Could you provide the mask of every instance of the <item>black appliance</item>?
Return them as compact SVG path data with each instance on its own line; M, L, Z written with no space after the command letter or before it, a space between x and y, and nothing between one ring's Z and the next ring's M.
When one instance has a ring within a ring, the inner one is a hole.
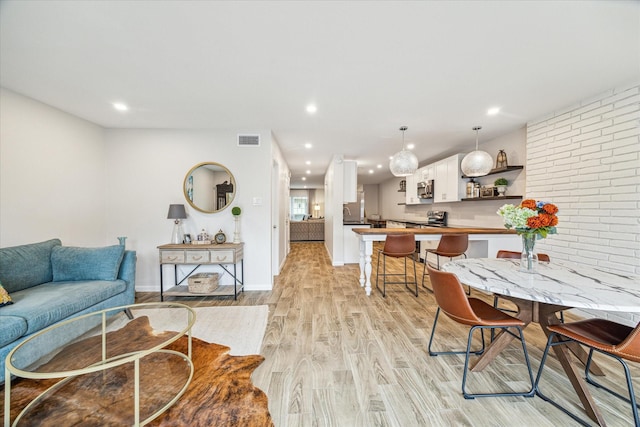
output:
M423 199L432 199L434 192L434 180L428 180L426 181L422 181L417 183L417 194L418 198Z
M433 227L447 227L447 211L427 211L427 225Z

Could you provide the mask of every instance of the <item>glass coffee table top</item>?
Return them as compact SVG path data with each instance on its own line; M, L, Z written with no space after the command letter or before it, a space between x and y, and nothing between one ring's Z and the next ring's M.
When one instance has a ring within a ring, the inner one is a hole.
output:
M89 419L94 419L96 424L143 425L155 418L175 403L188 387L193 374L193 364L191 360L191 329L195 321L195 312L185 304L169 303L136 304L99 311L58 323L43 330L24 341L9 353L6 365L7 373L25 380L37 381L48 388L28 404L14 420L12 424L39 425L68 425L76 423L88 424ZM6 374L5 389L5 425L9 425L11 416L11 377ZM53 351L43 356L39 353L43 347ZM161 319L163 324L160 330L156 319ZM125 313L125 308L134 317L130 319Z

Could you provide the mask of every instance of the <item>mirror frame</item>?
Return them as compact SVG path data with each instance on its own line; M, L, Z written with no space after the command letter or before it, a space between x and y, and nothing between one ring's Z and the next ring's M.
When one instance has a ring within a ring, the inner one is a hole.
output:
M191 207L200 212L205 213L215 213L220 212L229 207L232 203L235 198L237 190L237 186L235 178L228 168L221 164L216 162L203 162L198 164L197 164L189 170L185 176L183 183L183 193L186 200ZM195 205L188 195L187 190L187 186L189 177L199 168L207 165L214 166L218 166L225 172L229 175L230 182L234 187L231 198L225 206L220 209L209 211Z

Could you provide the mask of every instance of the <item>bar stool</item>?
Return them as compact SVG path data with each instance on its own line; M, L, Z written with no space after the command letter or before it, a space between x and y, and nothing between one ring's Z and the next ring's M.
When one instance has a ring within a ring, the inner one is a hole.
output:
M588 383L600 388L618 398L625 401L631 405L635 426L640 426L640 418L638 414L638 404L636 400L629 367L623 359L635 362L640 362L640 323L634 328L604 319L595 318L580 321L549 326L550 333L536 379L536 392L541 398L550 403L577 421L584 425L588 424L559 404L543 394L540 390L539 384L542 373L550 348L574 342L581 344L590 348L585 370L585 378ZM601 384L592 379L589 372L594 351L612 357L621 363L625 373L628 398ZM558 338L554 343L554 337Z
M499 396L516 396L533 397L535 393L533 374L527 351L525 340L522 329L526 325L523 321L507 314L476 298L468 298L461 284L455 274L436 270L431 267L427 266L435 297L438 306L428 346L428 351L431 356L436 356L440 354L465 354L465 359L462 383L462 392L465 399L472 399L476 397ZM479 393L471 394L467 392L465 387L467 378L470 353L481 354L484 349L484 335L482 349L475 352L470 351L473 333L476 329L480 329L481 333L485 329L501 329L519 339L521 342L531 386L529 390L521 392ZM468 336L466 351L435 352L431 350L439 315L441 311L454 321L471 327ZM516 329L517 335L513 333L510 329Z
M429 253L435 254L437 259L437 264L436 264L438 271L440 268L440 264L439 260L441 256L450 258L451 259L455 257L462 256L467 257L466 252L469 243L468 234L446 234L442 236L436 249L427 249L425 256L425 262L423 270L422 283L422 287L427 288L424 283L425 276L428 275L426 268L428 263L427 257ZM470 295L470 289L468 289L467 294Z
M406 288L410 290L407 278L407 258L411 258L413 264L414 272L415 296L418 296L417 276L416 271L415 262L412 256L415 251L415 238L413 234L388 234L383 249L379 251L376 273L376 288L382 292L383 297L386 297L386 284L397 284L404 283ZM386 273L386 257L397 258L404 258L404 273ZM404 276L404 281L387 282L387 276ZM383 261L383 275L379 274L381 257ZM383 289L381 290L378 283L381 275L383 279Z

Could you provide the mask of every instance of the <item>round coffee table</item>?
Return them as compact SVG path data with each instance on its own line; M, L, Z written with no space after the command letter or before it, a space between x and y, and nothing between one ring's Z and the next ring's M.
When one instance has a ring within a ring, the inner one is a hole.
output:
M193 309L183 304L169 302L137 304L107 309L76 317L53 325L33 335L21 343L8 354L6 363L4 425L11 425L11 376L36 380L62 379L44 391L28 404L13 421L14 426L25 419L38 423L38 417L48 417L47 410L55 411L56 416L79 417L91 417L100 411L100 417L108 418L110 409L118 409L116 424L145 425L173 405L186 390L193 376L191 330L196 316ZM171 315L173 331L154 331L148 315L153 312L163 317ZM46 357L33 361L35 350L47 344L59 342ZM165 348L186 335L188 338L185 353ZM86 404L87 415L78 415L78 408ZM59 407L69 402L70 408ZM160 309L167 312L148 311Z

